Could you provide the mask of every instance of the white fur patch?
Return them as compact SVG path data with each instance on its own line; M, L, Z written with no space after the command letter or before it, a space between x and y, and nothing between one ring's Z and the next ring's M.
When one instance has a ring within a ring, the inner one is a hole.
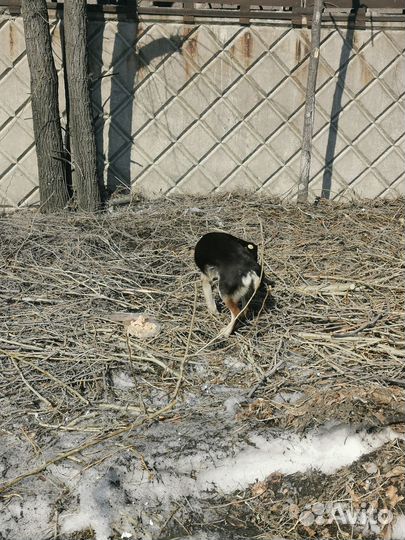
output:
M249 291L249 290L253 284L254 290L257 290L260 284L260 277L254 271L250 271L244 276L242 276L241 283L242 281L242 286L234 292L232 296L234 301L238 301L244 297Z
M253 272L249 272L248 274L242 277L242 283L245 287L249 287L252 284L253 280L253 275L257 275Z
M254 272L252 272L253 276L253 282L255 290L255 291L259 288L260 284L260 276L259 276Z

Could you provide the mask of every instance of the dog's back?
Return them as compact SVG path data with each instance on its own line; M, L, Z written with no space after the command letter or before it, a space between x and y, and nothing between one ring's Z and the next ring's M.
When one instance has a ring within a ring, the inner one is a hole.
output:
M211 232L203 236L198 242L195 248L195 263L204 274L208 268L216 268L218 272L230 270L234 267L238 267L241 271L245 270L248 271L253 269L261 271L257 261L257 246L254 244L235 237L229 234L220 232Z

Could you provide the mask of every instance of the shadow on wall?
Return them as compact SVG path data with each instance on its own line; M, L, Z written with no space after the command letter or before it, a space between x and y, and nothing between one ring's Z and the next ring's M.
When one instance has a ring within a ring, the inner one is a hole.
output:
M325 167L323 175L321 197L328 199L331 197L332 185L333 163L335 156L339 119L342 108L342 100L350 55L353 48L354 35L356 19L360 5L359 0L354 0L353 5L353 12L349 15L347 33L345 38L341 33L336 23L335 28L340 34L343 40L342 48L339 63L339 72L333 97L331 113L331 119L328 137L325 159Z
M67 72L64 68L63 74L65 97L65 126L61 122L64 151L64 155L66 179L69 197L73 197L73 188L72 167L70 166L71 158L71 145L69 129L68 128L70 124L70 103L67 90L68 88ZM62 65L66 66L66 54L65 39L64 24L63 11L57 9L57 19L59 20L60 36L60 43L62 59Z
M129 54L124 54L123 43L119 36L127 36L129 23L125 15L117 14L117 27L115 35L111 62L112 70L107 76L111 76L111 92L108 97L104 96L105 101L110 101L110 112L106 155L104 151L104 129L99 127L101 122L104 126L105 120L102 115L105 103L102 102L102 90L101 79L105 77L104 67L99 63L91 68L94 82L92 94L96 112L99 116L95 121L97 135L96 140L99 159L98 164L98 174L101 179L107 166L107 177L104 196L105 199L118 190L129 193L131 185L131 156L133 143L132 138L134 130L133 121L134 102L136 98L136 76L138 69L151 63L153 59L173 53L180 49L185 40L176 34L168 38L162 37L155 40L136 50L136 39L132 50ZM103 46L103 32L99 32L92 45L96 50L101 51ZM134 23L132 27L136 37L138 34L138 24ZM126 4L126 1L116 3Z

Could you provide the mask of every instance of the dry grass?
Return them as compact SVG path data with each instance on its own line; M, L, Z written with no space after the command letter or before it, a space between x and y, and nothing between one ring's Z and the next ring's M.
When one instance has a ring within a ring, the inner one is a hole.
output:
M217 197L138 202L123 211L95 216L79 214L44 216L26 211L0 220L0 353L2 360L0 384L1 427L6 430L25 425L39 437L61 430L89 432L96 443L106 437L116 436L147 419L172 414L185 391L199 392L202 383L242 387L246 392L246 405L239 418L303 430L333 417L377 425L399 421L403 404L402 379L405 350L403 332L403 200L341 205L323 202L317 206L287 206L273 200L237 197ZM259 243L264 259L266 275L275 281L272 300L258 305L260 316L241 326L236 335L228 339L217 338L229 315L224 313L216 319L205 308L191 251L201 234L217 228ZM163 330L158 337L144 341L126 336L122 324L111 321L111 313L144 311L159 320ZM111 382L116 371L128 371L136 382L136 388L118 394ZM203 363L208 369L202 375L199 368ZM298 398L290 404L290 394Z

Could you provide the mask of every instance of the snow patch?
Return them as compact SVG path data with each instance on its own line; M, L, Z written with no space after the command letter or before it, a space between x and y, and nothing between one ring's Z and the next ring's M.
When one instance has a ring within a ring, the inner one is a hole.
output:
M10 539L29 540L34 537L43 538L52 533L53 502L57 494L56 486L67 486L70 497L58 518L62 534L69 534L92 528L97 540L107 540L113 532L120 535L129 534L140 540L158 538L165 523L181 501L189 499L195 511L205 512L205 501L211 497L213 489L224 494L245 488L277 471L286 474L316 469L330 474L377 449L385 443L401 436L388 428L372 433L342 425L327 426L303 436L283 431L267 431L265 436L256 434L242 441L232 433L233 423L223 414L221 425L203 424L207 420L201 414L197 422L180 425L167 423L148 427L148 444L142 445L142 438L128 436L129 447L84 471L79 463L67 461L49 466L48 472L54 480L46 485L54 491L35 493L36 480L32 479L31 496L26 500L12 499L0 518L0 531L17 531ZM393 525L392 540L405 540L405 518L400 516ZM60 449L80 442L75 435L68 433L58 443ZM231 413L237 404L237 394L234 389L227 397L225 408ZM205 540L205 533L194 535L193 540ZM220 388L210 389L210 400L217 391L223 394ZM103 448L101 453L95 452L93 459L103 456ZM135 453L133 443L140 447ZM197 439L199 432L205 435ZM221 540L227 539L221 533ZM140 536L139 527L144 531Z
M392 527L392 531L391 540L405 540L405 516L401 514L394 522Z
M133 381L133 378L126 372L122 371L118 371L113 373L112 378L113 385L118 389L123 390L127 390L127 389L135 387L135 385Z
M244 397L240 396L233 396L227 399L226 399L224 403L224 407L225 411L228 416L234 416L236 413L240 408L240 404L244 401Z
M114 500L116 494L112 492L111 483L105 478L99 480L95 471L91 471L82 477L77 489L79 497L80 510L76 513L71 515L65 515L62 522L61 533L71 533L81 531L90 528L94 531L97 540L109 540L112 533L111 526L111 500Z
M286 434L267 440L261 436L255 436L250 439L257 448L247 448L232 458L228 458L219 463L215 467L202 472L198 476L198 481L202 489L206 489L213 485L218 489L228 492L243 488L257 481L261 481L274 472L280 472L284 474L292 474L298 472L304 472L311 469L317 469L327 474L332 474L341 467L352 463L362 456L377 449L387 442L399 437L389 427L378 433L369 434L363 430L358 432L354 428L347 426L338 426L328 430L317 432L313 432L305 437L300 437L295 434Z

